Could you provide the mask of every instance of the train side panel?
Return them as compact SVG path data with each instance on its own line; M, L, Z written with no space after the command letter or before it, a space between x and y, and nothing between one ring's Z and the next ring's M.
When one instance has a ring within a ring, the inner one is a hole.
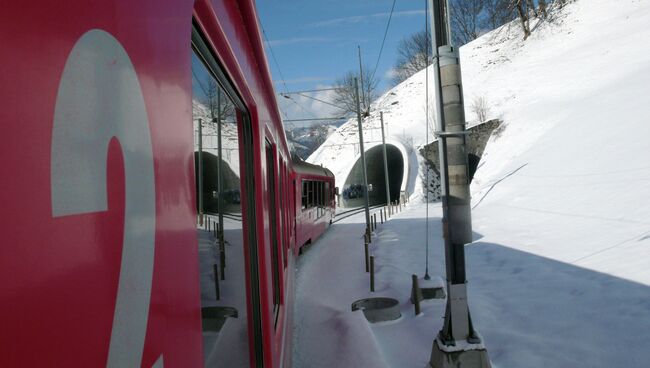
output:
M0 89L3 134L0 202L3 206L2 243L0 250L0 326L0 367L61 366L105 366L109 360L115 365L150 366L159 361L170 367L202 366L201 333L196 246L195 215L193 186L191 116L189 40L192 14L192 1L140 2L120 0L108 2L6 2L0 16L0 67L3 80Z
M329 226L333 220L335 213L334 177L329 175L320 175L308 174L297 172L296 177L296 220L298 225L297 244L298 248L316 241L324 232ZM313 198L311 196L311 192L316 190L310 187L310 183L319 188L320 193Z
M258 270L261 331L249 331L252 362L275 368L290 360L286 349L290 336L288 312L292 301L293 258L290 250L296 238L291 215L274 213L290 220L281 222L279 243L289 255L282 268L283 310L279 318L273 316L270 217L268 171L279 169L266 164L264 157L266 140L271 141L276 160L289 157L259 34L253 1L173 1L149 2L119 0L103 2L14 2L4 7L0 19L0 62L3 78L0 95L4 107L0 112L5 142L0 148L3 166L0 196L3 212L0 275L3 279L0 309L0 366L104 366L137 366L198 367L203 365L199 298L193 152L190 42L193 18L246 108L252 128L253 156L250 177L253 181L254 222L244 222L245 234L255 234L256 243L245 237L245 242L257 248L258 262L250 266ZM253 355L261 343L261 359ZM247 316L253 308L250 296ZM246 280L249 293L252 280Z

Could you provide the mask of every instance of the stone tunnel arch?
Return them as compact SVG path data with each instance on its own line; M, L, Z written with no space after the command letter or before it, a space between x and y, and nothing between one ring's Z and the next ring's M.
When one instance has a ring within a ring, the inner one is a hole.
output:
M377 145L366 150L366 159L368 184L373 188L369 193L369 199L370 205L386 203L386 189L384 171L383 154L382 145ZM390 192L390 201L394 201L399 200L401 190L405 176L404 174L406 169L404 156L399 148L391 144L386 144L386 150ZM363 173L360 156L350 171L341 190L343 202L346 207L356 207L364 204L363 194Z

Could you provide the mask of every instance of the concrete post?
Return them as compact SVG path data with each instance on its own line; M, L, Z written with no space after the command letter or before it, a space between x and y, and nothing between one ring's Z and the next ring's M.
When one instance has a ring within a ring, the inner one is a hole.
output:
M415 315L419 315L421 313L421 309L420 302L422 299L420 296L420 292L419 283L417 275L413 274L412 277L412 285L411 300L414 305Z
M370 256L370 291L373 292L375 291L375 287L374 266L374 256Z
M365 268L365 272L369 272L369 245L367 241L364 241L364 252Z
M198 186L198 194L197 192L198 200L199 224L201 227L203 224L203 175L202 152L202 120L200 117L198 120L198 160L197 158L198 164L197 174Z
M213 267L213 273L214 277L215 289L216 300L220 300L220 290L219 279L218 268L217 264L214 264Z

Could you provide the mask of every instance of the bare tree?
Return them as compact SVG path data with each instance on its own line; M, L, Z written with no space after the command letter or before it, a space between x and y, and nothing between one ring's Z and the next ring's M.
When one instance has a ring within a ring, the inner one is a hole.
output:
M511 0L484 0L485 17L484 19L485 27L488 29L496 29L502 25L507 23L514 19L514 15L513 8L511 5Z
M483 96L478 96L473 99L471 107L471 111L475 114L478 121L478 123L482 123L486 121L488 117L489 113L489 105L486 98Z
M545 0L538 0L539 9L540 15L541 13L542 18L546 19L548 15L547 12L547 5Z
M538 17L538 13L535 7L533 0L526 0L527 10L532 13L535 17Z
M399 44L397 49L398 55L398 60L395 67L395 74L393 78L393 83L397 84L405 80L414 74L430 65L433 61L430 50L431 46L429 32L427 31L420 31L402 39Z
M368 116L371 102L377 98L376 89L378 82L374 76L368 75L365 71L370 69L364 66L363 79L359 78L359 72L350 71L342 78L335 83L335 94L333 100L334 104L342 108L346 112L355 114L357 110L355 88L355 77L359 82L359 87L364 90L359 92L359 96L362 113L363 116Z
M530 34L529 21L525 7L524 0L513 0L517 9L522 27L524 32L524 40L526 40Z
M451 23L454 45L461 46L479 37L485 29L482 25L483 20L484 0L452 0L449 2Z
M220 117L222 121L227 121L234 120L235 114L235 108L233 104L224 92L220 90L220 88L216 82L211 78L207 78L207 89L205 92L205 105L207 106L210 113L210 117L213 119Z

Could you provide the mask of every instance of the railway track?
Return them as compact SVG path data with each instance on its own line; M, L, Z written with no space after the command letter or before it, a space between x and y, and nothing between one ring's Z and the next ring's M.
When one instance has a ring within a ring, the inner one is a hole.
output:
M335 223L346 218L351 216L362 212L365 211L365 207L359 207L357 208L356 208L339 213L336 214L335 219L331 223ZM383 207L384 205L385 204L380 204L378 205L370 206L369 209L371 210Z

